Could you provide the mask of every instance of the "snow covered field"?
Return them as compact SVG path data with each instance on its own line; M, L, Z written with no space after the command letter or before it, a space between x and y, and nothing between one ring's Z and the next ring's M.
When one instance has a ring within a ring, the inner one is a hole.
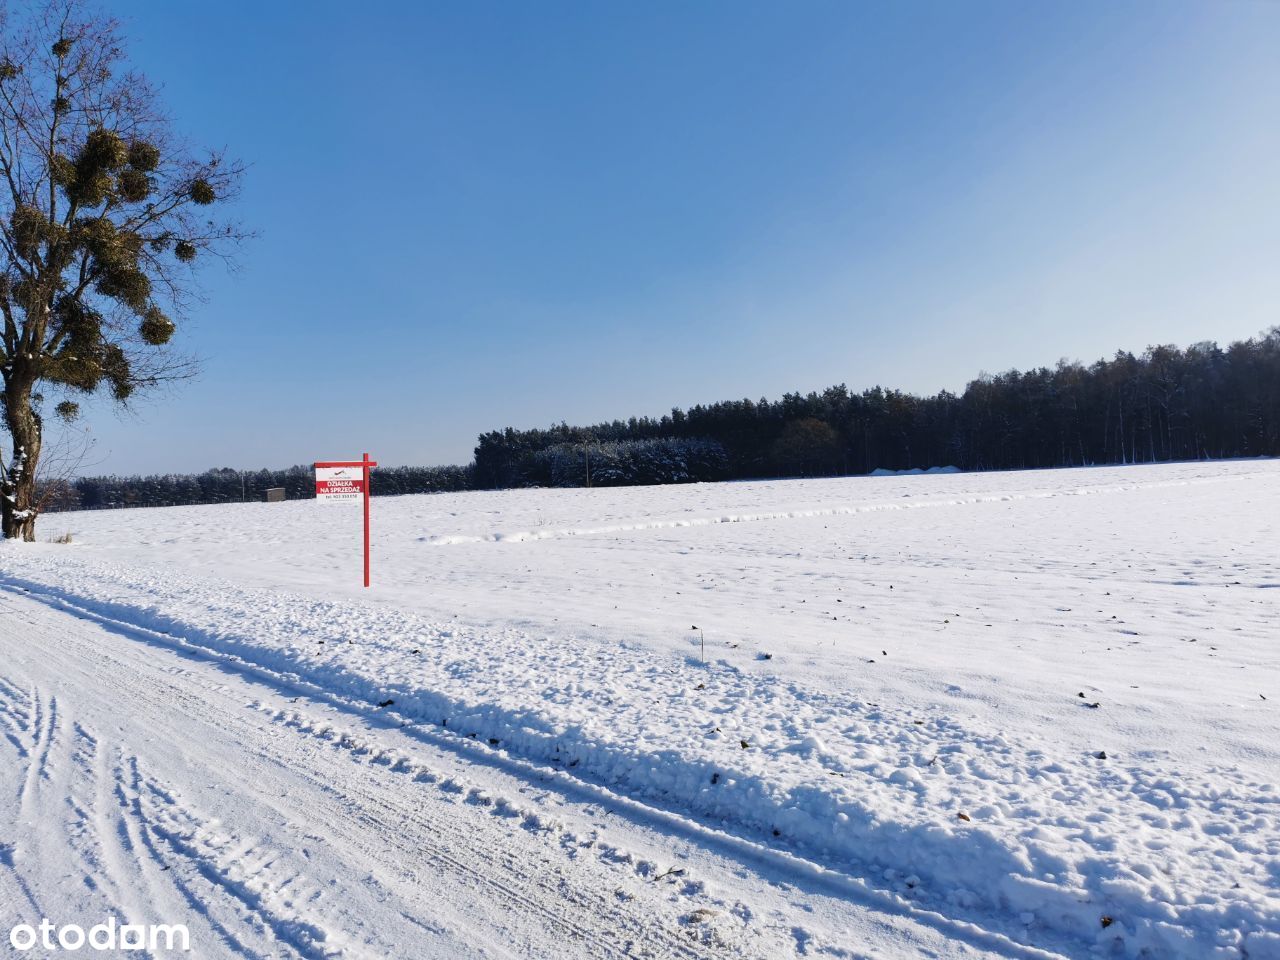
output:
M90 925L107 912L191 924L197 956L688 956L1280 958L1280 462L1240 463L615 489L476 493L374 500L374 589L359 589L358 511L308 502L46 516L43 535L72 534L73 543L0 546L0 770L14 788L0 804L0 895L15 923L41 917Z

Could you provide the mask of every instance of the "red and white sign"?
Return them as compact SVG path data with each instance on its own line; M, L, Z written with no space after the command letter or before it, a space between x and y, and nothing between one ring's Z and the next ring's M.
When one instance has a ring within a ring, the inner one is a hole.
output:
M338 503L342 502L357 503L361 500L364 490L364 470L362 466L316 467L316 499L325 502Z
M318 500L332 502L361 502L363 506L363 533L364 587L370 587L370 470L378 465L365 453L360 461L321 461L314 464L316 475L316 496Z

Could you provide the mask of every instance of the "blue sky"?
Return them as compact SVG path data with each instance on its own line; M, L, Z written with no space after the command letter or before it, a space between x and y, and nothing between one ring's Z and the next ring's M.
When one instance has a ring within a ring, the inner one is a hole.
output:
M233 275L212 265L178 344L204 358L201 376L120 416L104 402L87 411L97 444L89 472L139 472L284 465L369 451L385 463L467 462L479 431L662 413L673 406L845 384L956 391L979 372L1092 358L1157 342L1231 341L1280 322L1280 4L1263 2L619 3L221 3L117 2L135 64L160 84L180 130L197 143L222 146L252 164L236 214L257 232Z

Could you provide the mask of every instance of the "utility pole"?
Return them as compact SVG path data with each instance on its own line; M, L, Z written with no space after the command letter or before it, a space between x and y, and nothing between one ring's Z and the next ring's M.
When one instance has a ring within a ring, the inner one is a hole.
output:
M584 450L586 461L586 487L591 488L590 467L590 452L589 447Z

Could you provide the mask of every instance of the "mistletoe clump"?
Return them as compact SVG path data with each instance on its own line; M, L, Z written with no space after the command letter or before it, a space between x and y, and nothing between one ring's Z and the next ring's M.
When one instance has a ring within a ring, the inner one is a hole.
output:
M73 170L69 181L63 185L70 199L82 206L91 208L100 206L113 196L117 180L113 175L119 172L128 160L128 149L121 137L112 130L98 129L89 133L78 155L72 163Z
M59 298L56 310L59 322L67 334L62 344L46 365L45 380L89 394L94 392L102 385L107 384L116 400L123 401L132 394L136 386L129 360L122 347L103 336L107 321L100 313L69 298Z
M160 158L160 152L154 145L144 141L135 141L129 146L128 157L129 165L134 169L141 172L152 172L157 168Z
M145 342L153 346L160 346L169 342L176 329L172 320L157 307L153 306L146 310L139 326L139 334Z
M151 190L151 180L145 173L136 169L126 169L120 173L118 180L118 194L129 203L138 203L146 199Z
M194 203L201 205L208 205L212 203L216 200L216 195L212 186L205 179L197 179L192 182L189 192L191 198Z

